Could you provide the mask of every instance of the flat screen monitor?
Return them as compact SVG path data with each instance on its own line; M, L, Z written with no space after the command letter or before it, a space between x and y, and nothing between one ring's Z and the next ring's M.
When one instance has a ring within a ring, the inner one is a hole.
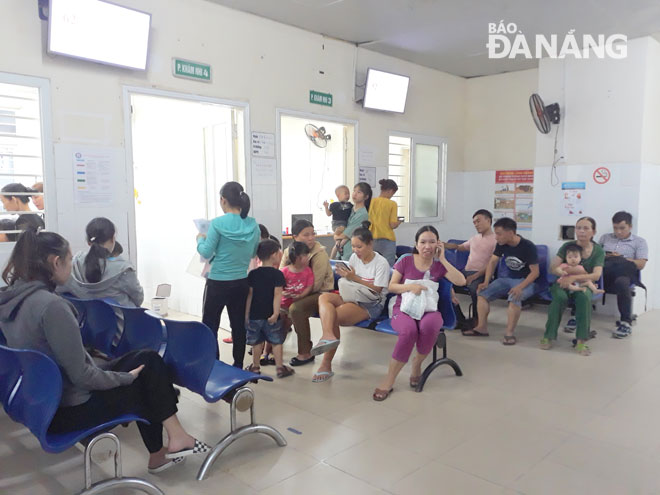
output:
M100 0L50 0L49 15L48 52L131 69L146 70L151 15L146 13Z
M410 77L404 76L369 68L367 74L363 104L363 108L402 113L404 113Z
M292 214L291 217L291 225L292 229L293 227L298 220L306 220L310 222L311 223L313 223L313 214Z

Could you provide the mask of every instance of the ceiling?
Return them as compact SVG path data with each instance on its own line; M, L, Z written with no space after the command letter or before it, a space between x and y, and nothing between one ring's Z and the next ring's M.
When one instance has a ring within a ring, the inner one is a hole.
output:
M586 34L595 35L626 34L628 39L655 34L660 41L660 0L636 0L629 2L617 0L382 0L208 0L215 3L352 43L371 50L463 77L474 77L537 67L537 60L518 57L514 59L489 59L486 44L488 40L488 24L502 20L506 23L514 22L533 48L535 34L557 35L560 43L569 30L574 29L578 41Z

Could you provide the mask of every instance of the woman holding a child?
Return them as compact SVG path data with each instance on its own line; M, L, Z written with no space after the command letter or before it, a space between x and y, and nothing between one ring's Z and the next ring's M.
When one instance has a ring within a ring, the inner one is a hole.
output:
M370 185L365 182L361 182L355 185L352 195L353 205L353 209L346 227L342 233L335 236L335 240L343 243L340 260L349 261L353 252L350 240L354 231L358 228L362 226L363 222L368 221L369 217L369 211L372 195L372 190Z
M303 297L294 299L288 309L289 317L293 324L298 340L298 355L290 360L290 366L299 366L314 362L314 357L310 352L312 347L309 318L318 312L318 303L321 293L334 290L334 277L326 249L315 239L314 225L306 220L299 220L292 226L292 236L294 241L306 244L309 249L308 257L314 280L311 293ZM283 253L280 269L286 267L290 262L289 247Z
M584 341L588 340L592 307L592 290L586 286L584 291L569 290L573 283L596 282L601 278L605 257L605 253L602 247L593 241L596 231L596 221L590 217L582 217L577 221L575 230L577 241L570 241L561 246L551 264L551 272L562 277L551 288L552 301L548 309L548 316L545 332L540 344L541 349L548 350L552 347L552 341L557 339L557 333L561 318L568 303L569 297L573 297L575 302L575 312L577 324L576 331L576 350L580 355L587 356L591 353ZM587 274L577 275L566 275L559 265L567 261L566 253L567 245L576 244L581 248L581 263Z

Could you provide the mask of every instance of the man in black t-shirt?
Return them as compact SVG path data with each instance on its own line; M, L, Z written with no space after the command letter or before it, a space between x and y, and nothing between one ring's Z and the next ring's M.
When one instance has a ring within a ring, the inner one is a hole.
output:
M490 306L489 301L506 296L509 302L507 314L507 324L505 334L502 341L503 345L512 345L516 343L516 339L513 334L520 315L523 301L532 296L538 291L535 282L539 275L539 268L537 250L534 244L516 233L517 225L513 219L504 217L496 221L494 227L497 245L486 269L484 282L477 287L478 294L477 311L479 321L475 329L462 332L468 336L488 336L487 321ZM504 259L505 268L500 269L496 280L490 281L501 258Z

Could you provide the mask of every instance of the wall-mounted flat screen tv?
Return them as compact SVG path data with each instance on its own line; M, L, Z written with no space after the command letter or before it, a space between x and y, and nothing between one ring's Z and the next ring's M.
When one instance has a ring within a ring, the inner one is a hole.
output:
M131 69L146 70L151 14L124 7L101 0L50 0L49 17L48 52Z
M404 76L369 68L367 74L363 104L364 108L394 112L400 113L404 113L410 77Z

